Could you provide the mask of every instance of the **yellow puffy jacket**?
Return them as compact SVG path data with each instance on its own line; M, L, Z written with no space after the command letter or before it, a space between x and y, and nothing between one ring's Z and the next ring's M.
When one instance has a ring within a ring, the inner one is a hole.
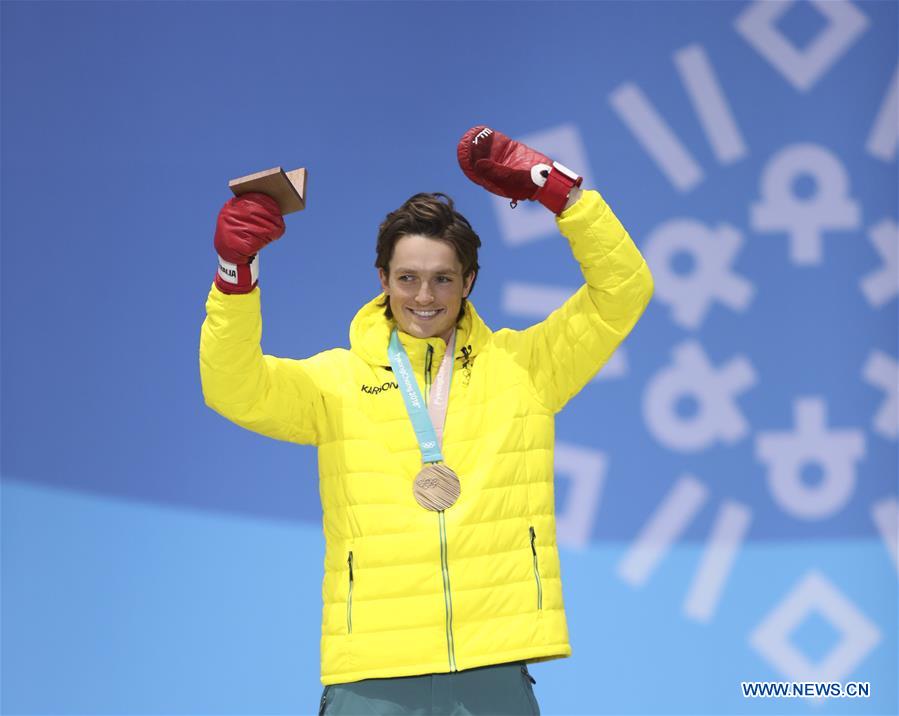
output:
M422 464L419 447L386 354L391 326L376 298L360 309L350 326L350 349L331 349L301 361L262 354L260 292L230 296L211 288L200 343L200 370L206 404L235 423L270 437L318 447L319 483L326 547L322 593L321 681L325 685L366 679L447 672L518 660L541 661L570 655L555 534L553 466L554 415L600 369L642 314L652 294L652 277L639 251L598 192L588 191L556 219L586 277L586 284L544 321L525 330L489 330L469 301L458 331L443 443L445 461L461 478L461 497L441 514L422 509L413 497L412 483ZM423 393L447 348L441 338L421 339L399 333Z

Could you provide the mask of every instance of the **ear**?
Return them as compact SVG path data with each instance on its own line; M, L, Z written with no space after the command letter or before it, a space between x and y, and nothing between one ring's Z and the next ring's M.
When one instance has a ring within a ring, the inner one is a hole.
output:
M465 279L463 291L463 298L467 298L471 290L473 284L476 277L476 272L472 271L469 276Z
M386 273L383 268L378 268L378 272L379 278L381 285L382 290L385 294L385 295L389 293L388 288L388 278Z

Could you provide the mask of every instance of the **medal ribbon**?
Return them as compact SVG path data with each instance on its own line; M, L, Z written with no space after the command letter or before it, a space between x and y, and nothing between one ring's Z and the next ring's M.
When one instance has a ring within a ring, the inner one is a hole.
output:
M388 350L388 357L402 394L407 411L417 438L424 463L442 462L444 460L440 447L441 442L434 427L434 423L416 382L410 360L398 337L395 327L391 334ZM442 428L448 403L446 399L451 381L455 340L455 331L448 345L435 382L432 397L432 404L435 409L433 414Z
M446 350L436 377L431 387L427 401L428 411L435 429L439 445L442 447L443 433L447 409L447 403L454 363L454 353L456 332L454 331L447 346Z

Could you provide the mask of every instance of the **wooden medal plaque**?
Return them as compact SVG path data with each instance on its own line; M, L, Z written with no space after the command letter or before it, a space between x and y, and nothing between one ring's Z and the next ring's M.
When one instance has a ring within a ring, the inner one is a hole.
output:
M282 215L303 210L305 205L307 173L305 167L286 172L280 166L231 180L228 185L236 197L249 192L259 192L272 197L278 202Z

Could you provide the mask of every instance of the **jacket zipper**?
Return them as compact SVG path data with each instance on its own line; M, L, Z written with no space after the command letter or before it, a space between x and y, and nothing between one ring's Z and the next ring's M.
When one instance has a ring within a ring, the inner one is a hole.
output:
M537 553L535 545L536 535L534 527L529 526L531 544L533 556L534 571L537 587L537 597L538 595L537 606L538 610L542 610L542 587L540 579Z
M353 576L353 553L351 550L348 557L349 575L349 587L347 603L347 626L348 634L352 634L352 598L354 577Z
M444 591L446 618L446 630L447 636L448 658L451 671L457 671L454 652L454 640L452 626L453 617L450 585L449 581L447 551L447 542L445 528L445 520L444 511L438 512L441 544L441 556Z
M454 639L452 627L452 604L448 568L447 543L444 511L438 512L441 552L441 565L444 589L445 611L445 618L449 666L451 671L457 671L454 650ZM433 347L429 344L427 349L425 363L425 399L426 405L429 399L433 358Z

